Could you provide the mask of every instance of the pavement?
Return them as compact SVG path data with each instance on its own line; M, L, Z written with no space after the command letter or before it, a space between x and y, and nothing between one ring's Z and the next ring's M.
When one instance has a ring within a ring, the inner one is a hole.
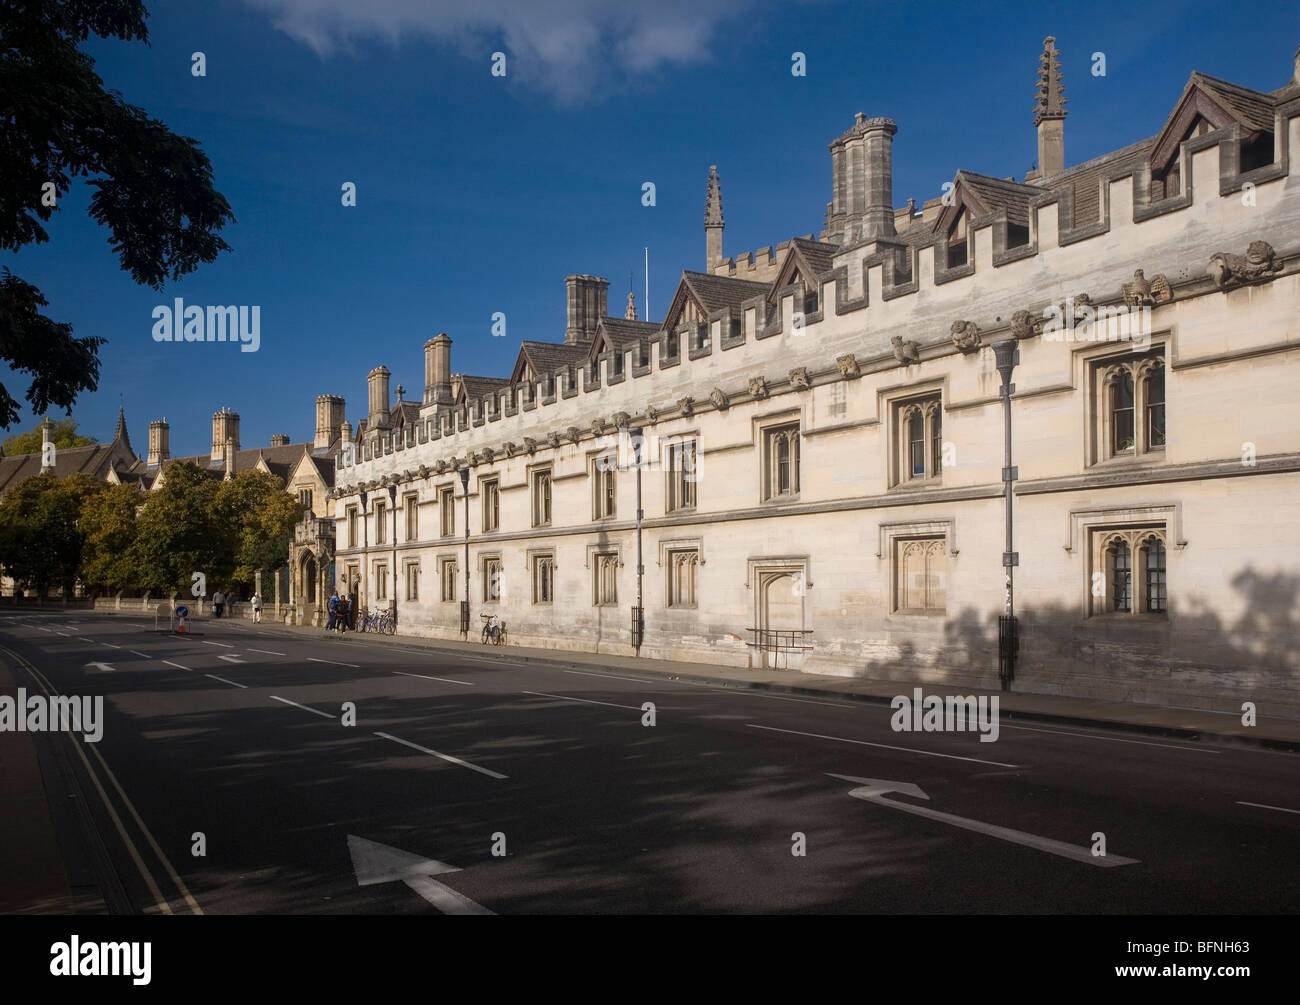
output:
M405 637L349 635L242 620L201 621L189 636L153 632L151 618L95 612L0 612L0 694L26 690L103 701L103 737L93 744L68 733L1 734L0 907L30 913L405 914L960 913L1005 914L1294 913L1300 903L1300 809L1295 754L1267 746L1291 742L1284 725L1266 721L1245 737L1207 713L1000 694L1000 732L897 730L888 701L911 685Z
M330 633L321 628L278 624L265 617L258 627L304 637L327 637L346 645L396 645L426 648L450 654L483 655L484 651L504 653L524 662L570 667L601 667L783 694L830 697L888 704L897 695L911 696L915 686L927 694L958 690L961 694L999 696L1000 713L1004 718L1065 724L1113 726L1155 735L1220 742L1252 744L1271 749L1300 750L1300 720L1258 714L1254 726L1243 725L1240 710L1215 711L1129 702L1107 702L1091 698L1019 692L1005 692L892 679L879 679L744 668L685 661L669 661L614 654L575 652L514 645L492 648L476 640L469 642L404 635L386 636L373 633ZM193 623L195 632L220 623L206 617Z

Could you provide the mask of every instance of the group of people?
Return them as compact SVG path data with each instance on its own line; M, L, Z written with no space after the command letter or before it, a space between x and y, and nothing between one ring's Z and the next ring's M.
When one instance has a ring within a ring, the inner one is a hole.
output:
M328 614L327 631L336 631L343 633L349 630L355 630L355 621L357 612L356 595L340 595L336 589L331 595L328 602Z
M219 618L224 616L227 603L227 595L219 589L212 595L212 608L214 617ZM255 591L250 599L250 604L252 611L254 624L260 624L262 605L260 593Z

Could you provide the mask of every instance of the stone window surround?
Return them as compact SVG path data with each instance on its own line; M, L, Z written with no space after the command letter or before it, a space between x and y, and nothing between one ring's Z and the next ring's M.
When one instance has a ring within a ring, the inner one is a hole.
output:
M1074 510L1070 512L1064 551L1072 556L1079 552L1082 545L1083 573L1080 579L1080 610L1090 613L1093 609L1092 577L1094 558L1091 543L1096 536L1095 532L1109 528L1114 529L1163 528L1163 538L1168 552L1181 551L1187 547L1188 542L1183 535L1182 503L1174 503L1138 505L1127 507L1119 506Z
M441 554L436 557L439 573L440 603L456 603L456 585L459 573L459 556L455 554ZM450 566L450 583L452 596L448 598L444 596L444 587Z
M878 415L884 417L887 423L885 441L890 447L882 453L881 462L884 466L885 483L892 491L934 487L942 485L942 473L936 476L929 475L913 478L904 476L907 457L906 426L902 419L903 410L912 404L922 405L931 400L936 402L941 416L948 409L944 401L945 377L935 377L904 386L878 389ZM927 469L930 465L931 435L931 420L927 417L924 425Z
M1163 460L1165 447L1161 447L1113 456L1109 451L1110 423L1107 393L1103 383L1103 375L1111 362L1146 363L1158 361L1164 364L1166 379L1166 440L1168 436L1168 378L1175 365L1170 355L1173 342L1172 331L1167 328L1152 335L1149 349L1143 353L1135 350L1131 344L1115 343L1087 344L1074 352L1081 370L1076 377L1076 386L1084 388L1085 467L1091 468L1098 464L1130 464ZM1135 371L1134 394L1134 419L1135 437L1145 438L1145 382Z
M683 513L694 512L698 504L698 477L701 452L699 426L687 430L663 436L659 442L660 454L659 461L665 476L664 491L664 505L665 513ZM693 445L694 467L691 484L695 485L694 500L690 506L678 506L670 509L669 504L676 495L674 491L674 477L676 473L671 460L675 449L688 442Z
M618 508L617 448L607 446L600 449L586 451L585 459L586 473L591 485L592 521L597 522L616 519ZM602 502L601 498L602 484L606 476L612 481L613 495L610 512L602 512ZM612 455L615 462L602 470L601 459Z
M554 518L554 488L556 477L553 462L549 460L540 463L528 464L526 468L526 475L530 498L530 526L534 528L551 526ZM537 491L537 480L539 475L544 473L548 475L550 482L549 519L543 520L538 519L540 512Z
M482 603L491 604L502 602L505 594L504 571L504 562L500 551L491 551L489 552L480 552L476 557L479 566L480 580L482 587ZM490 582L488 572L488 565L493 562L496 564L498 576L497 595L494 599L488 595Z
M944 585L945 607L904 608L901 604L902 580L905 570L902 553L905 547L915 544L928 543L947 543L944 535L898 535L891 539L890 599L889 610L890 615L900 617L947 617L946 602L949 566L946 560L948 556L944 555ZM941 554L947 549L940 548Z
M554 603L556 583L555 575L558 569L554 547L542 549L527 549L525 555L525 569L530 576L532 605L549 606ZM551 598L547 600L538 600L538 561L549 558L551 570Z
M664 578L665 590L665 607L671 609L698 609L698 570L703 563L699 546L675 545L661 546L661 554L668 564ZM695 582L692 601L688 603L680 601L674 602L675 578L674 557L678 555L692 555L695 568Z
M490 476L480 476L477 480L478 493L481 498L481 533L490 533L500 529L500 493L501 489L499 476L494 474ZM490 500L495 500L496 512L492 515L491 526L489 526L489 514L488 509ZM495 487L495 492L489 491L488 485Z
M618 603L617 595L618 575L617 570L624 565L619 547L615 546L596 544L588 544L586 549L587 555L587 563L592 572L592 607L616 607ZM601 566L600 558L606 556L613 557L614 579L614 601L601 601L601 586L600 582Z
M754 443L759 452L759 463L755 465L757 481L757 497L763 505L777 505L798 501L800 497L798 490L783 496L769 496L768 489L771 472L768 453L769 435L777 426L796 425L798 430L798 445L802 446L803 432L807 427L803 405L751 417L751 427L753 431ZM800 486L801 480L798 476L798 464L796 463L792 479L792 485ZM802 450L797 450L795 461L801 460Z
M405 559L403 563L403 580L405 587L406 600L419 602L419 579L421 571L421 564L419 559ZM415 590L411 591L413 571L415 576Z
M934 517L927 520L882 522L878 528L878 542L876 558L887 562L888 586L888 600L886 617L932 617L941 616L939 612L917 611L903 611L898 608L898 542L915 538L944 539L947 555L950 559L958 556L955 528L956 520L951 517Z
M455 483L447 482L436 486L435 491L439 509L439 524L440 536L444 538L455 536L455 513L454 509L456 501ZM447 507L449 502L452 510L448 514Z
M1164 618L1168 616L1168 590L1166 578L1166 610L1158 612L1146 611L1147 595L1145 542L1154 537L1165 546L1167 557L1169 552L1169 541L1165 524L1135 525L1097 527L1090 530L1089 566L1087 570L1089 605L1086 609L1089 617ZM1130 549L1129 580L1130 609L1126 611L1114 611L1114 583L1108 574L1109 566L1107 552L1113 541L1122 541L1128 544ZM1093 587L1094 578L1099 572L1103 578L1104 593L1097 595Z

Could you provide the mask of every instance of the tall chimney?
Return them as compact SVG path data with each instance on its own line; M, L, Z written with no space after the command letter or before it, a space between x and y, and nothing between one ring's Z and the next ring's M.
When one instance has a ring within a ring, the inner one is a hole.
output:
M228 437L223 446L223 450L224 466L225 470L224 479L229 480L234 477L235 455L237 448L237 444L233 437Z
M290 444L290 436L287 434L273 434L270 439L270 446L273 447L286 446Z
M146 462L148 466L158 466L170 459L169 440L169 424L165 418L151 421L149 428L149 444Z
M452 399L450 376L450 350L452 341L446 333L440 333L425 342L425 381L424 404L440 404L451 405Z
M706 196L706 205L704 223L706 234L706 271L710 272L723 260L722 243L724 224L720 191L720 182L716 165L710 167Z
M40 425L42 437L41 468L41 473L52 473L55 467L55 454L51 437L51 423L46 415Z
M1032 178L1044 178L1057 174L1065 169L1064 152L1063 121L1066 115L1063 79L1054 37L1048 36L1044 41L1044 50L1041 56L1036 95L1034 121L1037 131L1038 163Z
M235 450L240 449L239 430L240 416L226 407L213 414L212 431L212 443L210 455L210 461L215 462L223 461L225 454L225 446L227 439L233 440Z
M328 448L339 436L339 428L344 418L344 400L341 396L324 394L316 398L316 425L313 445L315 449Z
M896 236L892 198L892 139L897 130L896 122L888 118L866 118L865 113L857 113L854 125L829 145L832 156L832 201L829 207L827 225L822 234L822 239L839 244L850 244L865 240L889 240Z
M341 425L340 430L340 440L342 444L347 444L352 442L353 427L350 422L344 420Z
M389 377L391 372L383 365L375 368L368 374L369 412L367 425L369 429L386 428L390 421Z
M566 276L567 325L564 340L567 345L593 341L599 323L607 314L608 279L585 274Z

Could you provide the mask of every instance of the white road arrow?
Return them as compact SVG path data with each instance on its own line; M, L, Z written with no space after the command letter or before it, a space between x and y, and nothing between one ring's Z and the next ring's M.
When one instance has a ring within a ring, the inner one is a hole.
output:
M357 883L362 886L401 881L444 914L473 915L493 915L491 911L432 878L431 876L460 871L457 867L422 857L385 845L348 834L347 839Z
M95 662L86 664L87 667L95 667L104 672L113 672L113 668L110 664L99 662Z
M219 659L238 664L242 664L242 660L236 656L230 655L219 655Z
M857 788L850 790L850 796L965 829L1098 867L1110 867L1137 864L1139 860L1114 855L1094 856L1090 848L1071 845L1063 842L918 806L907 804L884 798L888 793L893 792L928 800L928 796L915 784L828 773L832 777L858 784Z

